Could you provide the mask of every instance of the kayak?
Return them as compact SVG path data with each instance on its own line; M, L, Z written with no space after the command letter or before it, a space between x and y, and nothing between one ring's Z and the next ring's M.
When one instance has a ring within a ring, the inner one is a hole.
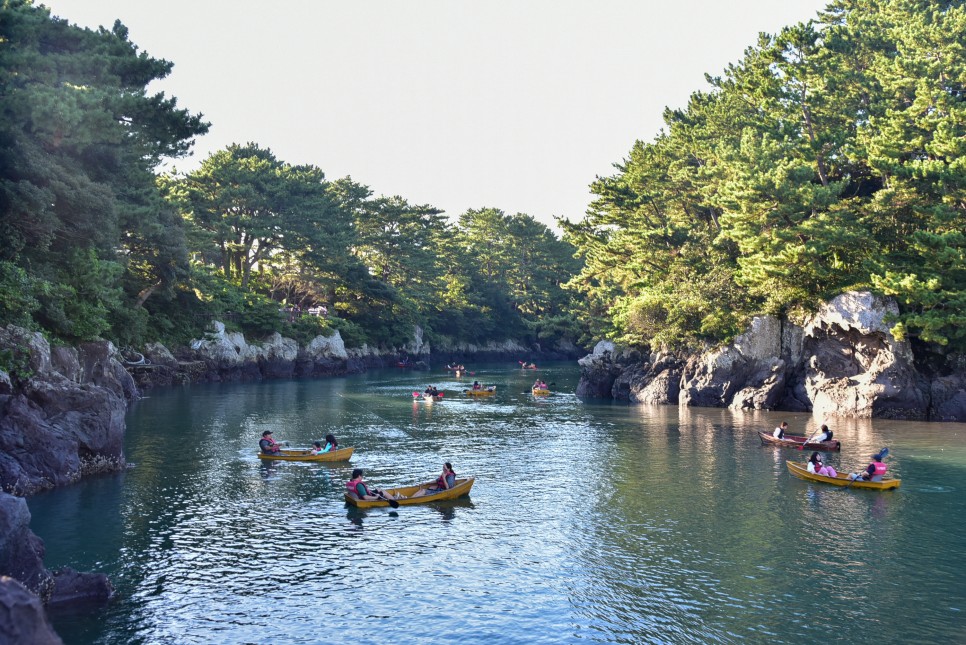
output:
M840 473L835 477L816 474L808 472L807 467L794 463L790 461L786 461L787 466L790 473L795 476L805 480L820 482L842 487L847 486L854 488L860 488L880 490L888 490L900 487L901 480L888 477L884 477L882 481L867 481L860 479L853 482L846 473Z
M257 455L260 459L271 460L308 462L322 462L345 461L350 459L354 451L354 447L342 448L329 452L312 455L310 450L306 449L284 449L276 454L268 454L259 452Z
M466 396L480 397L484 397L491 396L495 395L496 389L495 385L492 387L478 390L474 390L470 389L463 391Z
M384 489L384 493L390 496L400 496L396 501L402 506L430 503L438 501L455 499L469 494L474 482L474 478L462 478L457 480L452 488L435 493L431 493L418 497L412 497L419 489L427 489L435 487L436 482L429 482L412 486L389 489ZM385 507L390 505L386 500L361 500L353 493L346 491L344 495L346 502L360 508Z
M532 394L535 396L545 396L551 393L549 389L539 388L532 388Z
M807 442L808 437L785 434L781 439L775 437L770 433L758 431L761 442L784 447L799 448L810 450L830 452L841 450L841 443L837 440L833 440L821 442Z

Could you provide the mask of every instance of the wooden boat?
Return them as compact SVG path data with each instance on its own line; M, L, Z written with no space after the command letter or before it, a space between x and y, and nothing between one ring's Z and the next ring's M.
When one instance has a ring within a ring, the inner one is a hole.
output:
M312 455L311 450L305 449L282 449L278 454L268 454L260 452L256 455L261 459L270 460L310 462L327 462L346 461L350 459L354 451L354 447L347 447L324 453Z
M882 481L867 481L860 479L854 481L850 480L847 473L840 473L835 477L809 473L806 467L790 461L786 461L789 472L796 477L806 480L820 482L842 487L849 486L852 488L862 488L880 490L888 490L900 487L901 480L888 477L884 477Z
M436 402L441 401L445 398L443 394L435 395L431 395L423 393L421 396L422 400L429 402Z
M546 396L551 394L550 389L541 388L532 388L532 394L535 396Z
M797 448L801 447L804 450L809 450L831 452L841 450L841 443L837 440L833 440L821 442L807 442L808 437L785 434L781 439L774 437L770 432L757 431L762 444L768 444L777 445L783 447Z
M469 389L464 391L465 396L480 397L486 397L495 395L496 391L495 385L490 387L477 390Z
M419 489L427 489L435 487L436 482L429 482L412 486L389 489L383 491L386 495L401 496L396 500L400 506L430 503L439 501L455 499L469 494L474 482L474 478L459 478L452 488L436 493L431 493L418 497L412 497ZM346 502L360 508L385 507L390 505L386 500L361 500L353 493L346 491L344 495Z

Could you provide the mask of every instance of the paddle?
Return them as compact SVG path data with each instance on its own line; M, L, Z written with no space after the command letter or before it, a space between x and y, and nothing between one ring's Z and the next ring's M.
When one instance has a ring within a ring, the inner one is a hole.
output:
M391 508L398 508L400 505L398 501L387 496L381 490L377 489L373 489L372 492L374 494L378 497L388 502Z
M885 447L874 457L875 461L880 461L886 457L889 453L888 447ZM849 484L841 490L846 490L852 486L861 476L856 472L856 478L851 480Z

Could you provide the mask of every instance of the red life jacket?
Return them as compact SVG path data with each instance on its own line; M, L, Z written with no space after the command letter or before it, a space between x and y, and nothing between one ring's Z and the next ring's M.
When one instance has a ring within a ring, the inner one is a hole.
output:
M371 494L368 490L366 484L360 481L350 480L345 485L348 492L355 494L362 499L363 496ZM358 485L362 486L364 492L360 496L358 489Z

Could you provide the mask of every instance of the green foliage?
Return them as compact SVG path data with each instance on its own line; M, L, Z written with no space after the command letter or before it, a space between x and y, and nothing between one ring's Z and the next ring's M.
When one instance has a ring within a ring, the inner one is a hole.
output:
M893 332L966 349L962 327L966 288L963 238L966 233L966 174L962 173L966 149L966 55L962 46L966 15L963 2L924 3L899 0L838 0L814 22L788 27L775 36L765 36L720 77L710 78L712 92L694 94L686 109L666 112L667 130L651 143L637 142L614 176L600 179L591 187L596 197L586 220L563 228L586 265L567 286L587 299L583 319L596 334L640 345L671 346L715 343L732 337L752 315L806 310L846 289L867 288L895 297L902 307Z
M7 261L0 261L0 319L7 324L13 324L28 329L34 329L35 325L32 315L42 306L34 294L37 286L23 269Z
M25 271L25 309L0 311L0 323L14 322L44 329L57 338L73 341L88 339L110 332L109 318L125 321L121 309L140 306L155 289L171 288L178 264L185 264L184 248L164 240L179 235L155 190L154 169L163 157L187 153L191 138L208 130L199 118L177 108L175 100L145 93L148 84L169 74L171 63L140 54L119 22L110 30L82 29L51 17L47 8L22 0L5 0L0 17L0 176L0 259ZM24 312L32 313L33 323L24 320ZM34 299L42 305L34 308L29 300Z
M348 348L355 348L360 347L366 343L366 334L361 326L349 320L338 318L330 318L327 322L328 326L339 332L344 344Z
M21 387L35 375L30 364L30 352L24 348L0 349L0 369L8 373L12 384L16 387Z

